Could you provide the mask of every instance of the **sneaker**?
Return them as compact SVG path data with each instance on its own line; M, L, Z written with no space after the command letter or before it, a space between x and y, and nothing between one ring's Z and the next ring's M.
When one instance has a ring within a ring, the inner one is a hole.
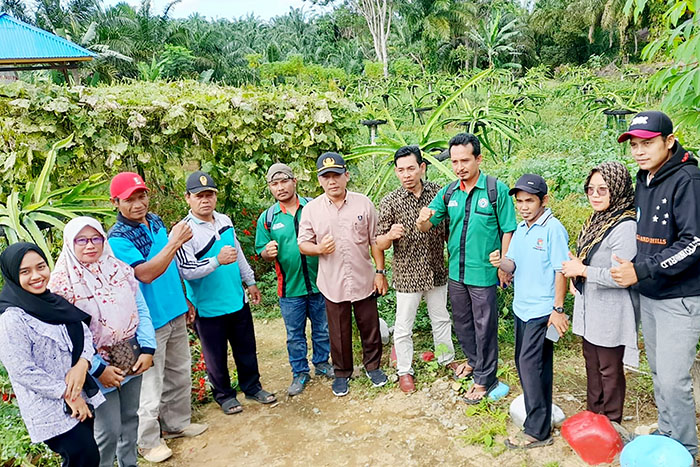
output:
M367 376L371 381L374 387L381 387L385 385L388 381L387 377L384 372L380 369L375 369L377 370L366 371Z
M305 384L309 381L310 377L309 373L299 373L293 377L292 383L288 389L288 396L295 396L301 394L305 388Z
M165 444L162 440L160 445L156 447L151 449L147 449L139 448L138 451L141 456L147 461L153 463L159 463L164 461L171 457L173 453L171 449Z
M165 439L174 439L184 437L195 437L203 433L209 428L207 424L202 424L190 423L187 427L180 431L176 432L169 432L163 431L162 436Z
M314 365L315 369L315 376L324 376L330 379L334 378L334 370L331 364L326 362Z
M335 377L332 386L332 390L334 395L339 397L344 396L348 394L348 382L349 378L343 377Z

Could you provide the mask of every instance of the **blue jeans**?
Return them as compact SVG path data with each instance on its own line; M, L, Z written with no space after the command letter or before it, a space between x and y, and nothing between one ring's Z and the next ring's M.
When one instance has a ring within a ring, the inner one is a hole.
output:
M330 343L324 297L319 293L298 297L280 297L279 301L282 315L286 327L287 337L287 347L289 359L293 374L306 373L310 372L307 357L307 344L305 332L307 316L311 322L311 333L313 353L312 362L315 365L328 362L330 350Z

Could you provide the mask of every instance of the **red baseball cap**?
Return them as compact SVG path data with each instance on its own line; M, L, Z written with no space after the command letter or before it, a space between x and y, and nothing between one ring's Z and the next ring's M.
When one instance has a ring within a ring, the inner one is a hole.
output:
M149 188L145 184L142 178L139 174L132 172L122 172L113 177L110 184L110 194L111 198L127 199L137 190L142 190L149 191Z

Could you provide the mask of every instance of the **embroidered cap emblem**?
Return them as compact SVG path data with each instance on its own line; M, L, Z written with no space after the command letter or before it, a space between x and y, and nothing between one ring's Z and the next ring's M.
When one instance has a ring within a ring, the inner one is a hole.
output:
M323 160L323 166L326 167L331 167L335 166L335 159L331 157L328 157Z
M207 178L203 175L201 176L200 176L199 180L202 186L205 186L207 183Z
M633 119L630 125L630 126L642 124L647 124L648 122L648 116L638 116Z
M133 179L135 184L138 185L142 184L141 183L140 179L138 177L134 177Z

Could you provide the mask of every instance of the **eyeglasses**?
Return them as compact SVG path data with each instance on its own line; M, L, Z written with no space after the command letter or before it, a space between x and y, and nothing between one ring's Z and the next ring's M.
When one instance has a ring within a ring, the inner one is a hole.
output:
M588 196L593 196L596 192L599 196L603 197L609 194L609 188L605 186L593 187L595 186L585 186L585 191Z
M86 237L81 237L75 238L74 243L75 245L82 246L86 246L89 242L96 246L101 245L104 243L104 237L100 236L94 236L90 238Z

